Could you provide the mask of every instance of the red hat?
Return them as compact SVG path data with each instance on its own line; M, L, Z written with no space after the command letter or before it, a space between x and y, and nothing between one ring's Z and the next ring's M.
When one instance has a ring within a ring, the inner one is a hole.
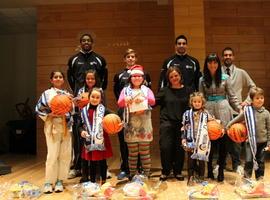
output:
M144 71L143 66L139 65L135 65L131 67L130 70L130 75L138 74L143 75L144 75Z

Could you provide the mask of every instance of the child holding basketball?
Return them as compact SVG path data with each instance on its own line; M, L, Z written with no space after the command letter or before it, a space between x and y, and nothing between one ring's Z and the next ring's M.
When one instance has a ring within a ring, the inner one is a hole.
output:
M151 119L151 106L155 105L155 100L154 95L151 89L144 85L144 76L143 67L139 65L134 65L130 70L129 85L123 88L120 94L118 101L118 106L121 108L125 108L124 115L124 121L126 124L124 131L124 136L126 144L127 142L129 152L128 159L129 161L130 179L135 175L137 170L137 165L138 155L139 153L145 175L148 176L150 175L151 162L150 151L150 143L153 139L153 131Z
M244 112L240 113L237 117L230 121L227 126L226 129L230 128L232 124L246 120L245 121L248 134L248 138L245 144L246 149L246 153L244 171L244 177L251 178L253 169L255 170L255 176L256 180L264 178L265 163L264 165L265 154L265 150L269 151L270 147L270 115L268 110L264 106L264 93L263 89L258 87L251 89L249 94L251 101L251 105L245 106L244 108Z
M86 168L81 169L81 166L85 164L85 162L82 163L81 158L81 149L82 143L80 140L80 136L81 138L78 128L79 130L80 120L80 110L89 103L88 96L89 96L88 92L94 87L99 87L100 83L98 76L96 71L92 69L85 71L85 85L81 88L78 91L77 97L75 99L74 97L75 109L75 113L73 116L74 120L73 131L73 136L72 140L73 144L73 153L72 164L70 168L69 177L69 179L74 178L82 173L86 173L83 170ZM85 180L82 177L81 181Z
M71 160L71 126L72 124L71 113L67 113L62 116L53 114L50 105L51 100L57 95L61 94L70 95L67 91L63 90L64 78L64 74L60 71L53 71L50 76L50 80L52 87L43 92L35 108L36 112L39 116L44 122L44 131L46 139L47 149L47 157L45 171L45 176L44 193L48 194L53 192L53 184L55 183L54 192L62 192L64 188L63 185L63 181L67 179L69 169L69 165Z
M103 129L102 121L104 116L109 113L110 113L105 107L102 103L103 97L103 92L101 88L93 87L89 92L89 103L82 109L81 114L81 124L79 132L80 132L81 136L84 140L84 144L82 148L81 156L82 160L82 177L80 182L84 182L89 181L88 176L89 169L88 168L88 161L90 161L90 182L96 182L97 167L99 167L99 172L102 180L101 181L102 184L106 182L107 170L107 164L106 159L112 156L112 149L109 137L107 133Z
M182 128L182 144L188 155L188 180L187 185L193 185L194 173L196 171L198 171L199 181L204 181L205 161L208 161L209 153L210 155L211 143L208 135L207 126L207 122L214 119L205 108L206 101L202 93L198 92L193 92L190 96L189 102L191 109L186 111L183 115ZM197 160L199 165L197 167Z

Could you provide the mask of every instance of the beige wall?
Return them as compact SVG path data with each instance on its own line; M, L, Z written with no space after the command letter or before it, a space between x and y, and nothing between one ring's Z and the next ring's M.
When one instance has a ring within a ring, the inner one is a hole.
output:
M116 109L115 99L112 91L113 79L114 74L118 72L124 68L123 61L123 53L128 48L134 48L138 53L140 62L150 74L153 82L153 90L156 91L160 70L164 59L173 53L173 42L174 38L172 5L165 4L159 5L155 2L139 2L123 3L97 3L91 4L40 6L37 10L38 21L37 30L38 35L37 46L38 50L37 83L37 97L48 87L50 71L59 65L66 73L66 64L69 57L77 52L75 50L79 42L79 36L82 32L87 31L93 34L95 42L94 50L104 56L108 62L109 76L109 83L107 91L107 97L109 104L109 108ZM42 131L43 123L38 119L38 153L43 154L46 152L45 139ZM155 127L155 140L153 144L154 150L158 150L158 129ZM118 151L118 142L116 137L112 137L113 144L115 145L114 152L116 155ZM158 125L158 111L154 110L154 126Z
M269 110L270 106L269 102L270 96L269 90L270 88L269 82L270 74L270 37L269 33L270 29L270 1L211 1L205 0L205 22L206 44L206 52L217 52L221 56L222 49L227 46L231 46L235 51L236 64L246 70L250 75L258 86L263 88L265 90L266 106Z

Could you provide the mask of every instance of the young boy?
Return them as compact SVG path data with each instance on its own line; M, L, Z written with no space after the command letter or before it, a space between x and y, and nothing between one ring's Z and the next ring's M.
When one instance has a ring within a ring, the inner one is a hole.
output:
M256 87L250 91L250 98L252 101L250 106L244 106L244 112L240 113L236 118L229 122L226 128L229 129L232 124L245 120L246 125L248 133L248 139L245 144L246 150L246 154L244 172L244 178L251 178L253 168L255 171L255 178L258 180L264 177L265 164L264 163L265 155L265 151L269 150L270 144L270 115L268 110L263 107L264 103L264 92L262 88Z

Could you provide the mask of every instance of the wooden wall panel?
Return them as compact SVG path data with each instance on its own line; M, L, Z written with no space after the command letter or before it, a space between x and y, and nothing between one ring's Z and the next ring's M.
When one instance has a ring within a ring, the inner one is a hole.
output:
M239 65L248 72L258 86L263 88L265 91L265 106L270 110L269 75L270 66L269 68L270 53L269 51L270 39L269 35L270 25L270 14L269 9L270 3L265 1L222 1L224 2L216 1L204 0L205 25L206 47L206 52L218 52L220 56L222 49L227 46L231 46L235 51L236 65Z
M134 48L138 53L140 62L150 74L153 82L153 90L156 91L160 69L164 59L173 53L174 30L173 29L173 12L172 5L165 4L160 6L155 2L120 2L118 3L99 3L68 5L53 5L39 6L37 9L37 33L38 37L37 46L37 97L49 86L49 75L52 69L59 68L66 72L67 69L66 64L70 56L76 53L77 46L79 45L79 36L85 32L90 32L94 38L94 50L104 56L108 63L109 75L109 83L106 95L109 103L109 108L116 110L116 104L112 90L113 80L113 75L123 69L124 65L122 61L124 52L128 48ZM38 119L38 136L37 138L38 154L43 156L46 152L45 139L43 133L43 123ZM154 151L158 150L158 126L159 124L157 108L153 113L153 121L155 129L155 139L152 146ZM117 137L112 137L112 142L114 145L114 153L118 154L119 148Z

